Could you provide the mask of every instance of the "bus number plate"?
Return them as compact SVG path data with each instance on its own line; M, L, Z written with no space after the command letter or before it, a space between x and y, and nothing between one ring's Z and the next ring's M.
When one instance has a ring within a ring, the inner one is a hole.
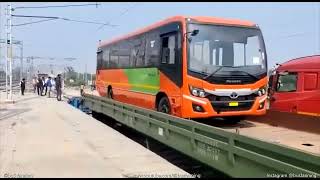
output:
M230 101L229 106L238 106L238 102L231 102Z

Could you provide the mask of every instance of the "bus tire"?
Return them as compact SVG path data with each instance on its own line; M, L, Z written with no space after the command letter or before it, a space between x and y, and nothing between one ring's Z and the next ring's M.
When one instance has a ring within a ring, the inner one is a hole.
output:
M110 88L109 86L108 91L107 97L111 99L113 99L113 92L111 86Z
M169 100L166 96L163 96L160 100L157 106L157 111L162 112L167 114L171 114L171 108Z

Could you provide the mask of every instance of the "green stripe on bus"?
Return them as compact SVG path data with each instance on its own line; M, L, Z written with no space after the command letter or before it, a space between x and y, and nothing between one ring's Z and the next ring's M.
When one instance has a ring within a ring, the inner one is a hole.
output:
M160 86L160 76L157 68L139 68L135 69L125 69L124 71L128 78L129 83L131 86L131 90L141 92L152 94L156 94L159 90Z

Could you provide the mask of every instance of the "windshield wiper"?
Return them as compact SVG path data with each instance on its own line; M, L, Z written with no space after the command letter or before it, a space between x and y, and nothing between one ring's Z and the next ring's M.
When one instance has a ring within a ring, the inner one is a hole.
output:
M205 80L212 76L222 69L224 67L234 67L232 66L222 66L220 67L216 70L210 74L203 78Z
M256 80L259 80L259 78L258 78L250 73L249 73L245 71L239 71L245 73L251 77L252 77Z
M189 70L189 71L203 75L206 75L209 74L203 71L197 71L190 69Z

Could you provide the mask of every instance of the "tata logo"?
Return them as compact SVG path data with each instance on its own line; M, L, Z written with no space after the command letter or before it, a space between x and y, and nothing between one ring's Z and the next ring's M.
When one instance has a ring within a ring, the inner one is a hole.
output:
M232 99L234 99L238 98L238 94L236 92L232 92L230 95L231 100Z
M234 83L232 84L237 83L241 83L241 80L226 80L226 83Z

